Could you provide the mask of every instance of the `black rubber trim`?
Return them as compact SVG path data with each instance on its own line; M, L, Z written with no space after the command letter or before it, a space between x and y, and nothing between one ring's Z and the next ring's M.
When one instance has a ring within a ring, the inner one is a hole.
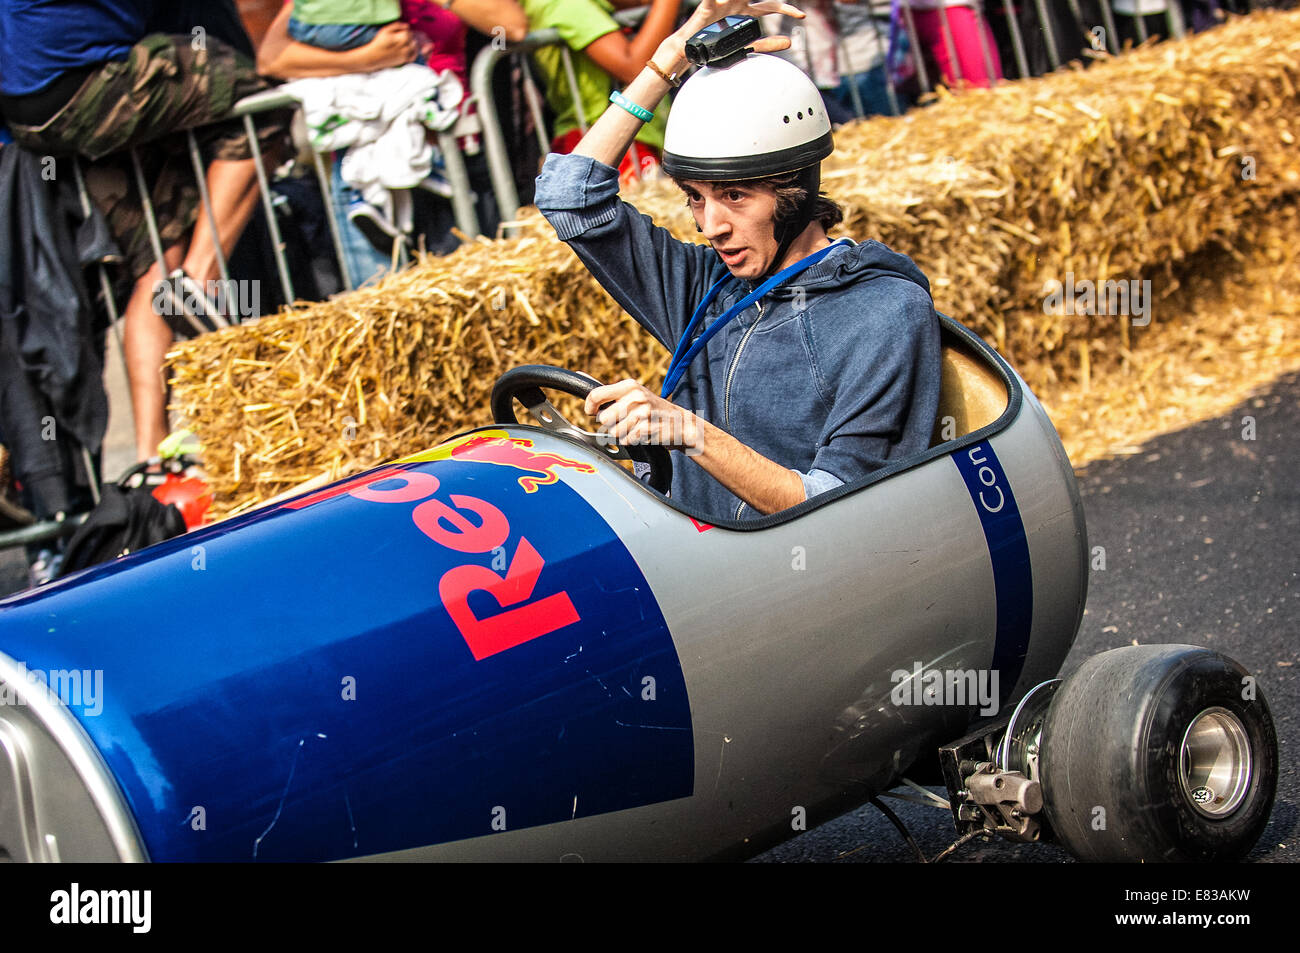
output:
M583 399L593 389L601 385L597 379L579 371L568 370L548 365L522 365L505 372L494 385L490 400L490 409L495 423L513 425L518 423L513 404L517 393L521 396L526 395L535 400L540 398L540 394L532 393L541 387L550 387Z
M783 150L745 157L703 158L681 156L667 151L663 152L662 163L665 172L674 178L710 181L733 181L770 176L798 170L817 163L831 154L834 148L832 135L829 131L816 140Z

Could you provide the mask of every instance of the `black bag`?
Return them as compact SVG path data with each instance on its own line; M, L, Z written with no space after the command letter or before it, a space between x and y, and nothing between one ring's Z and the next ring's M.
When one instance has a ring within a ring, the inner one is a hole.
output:
M159 503L146 486L130 489L107 483L103 488L100 502L72 537L66 550L59 578L84 568L108 561L186 532L185 520L175 505Z

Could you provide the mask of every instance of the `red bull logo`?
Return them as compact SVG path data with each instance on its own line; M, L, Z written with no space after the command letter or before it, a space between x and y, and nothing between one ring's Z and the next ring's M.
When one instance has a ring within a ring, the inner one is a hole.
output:
M564 468L580 473L595 474L595 466L554 453L533 450L534 441L526 438L512 437L502 430L488 430L451 441L400 462L409 462L451 459L459 461L498 464L526 472L518 478L519 485L528 493L534 493L539 486L554 484L558 479L557 469Z
M442 575L437 588L441 602L475 659L482 660L581 620L566 590L534 599L534 589L547 562L529 540L520 534L513 558L505 564L506 544L512 534L510 519L500 508L479 497L449 492L445 500L434 495L442 490L440 479L430 472L384 467L285 504L286 508L300 510L345 494L368 503L411 505L411 521L426 538L452 552L470 555L496 553L503 559L500 568L489 568L471 560L452 567ZM481 591L490 594L504 611L482 616L470 603L470 594ZM399 481L397 488L383 485Z

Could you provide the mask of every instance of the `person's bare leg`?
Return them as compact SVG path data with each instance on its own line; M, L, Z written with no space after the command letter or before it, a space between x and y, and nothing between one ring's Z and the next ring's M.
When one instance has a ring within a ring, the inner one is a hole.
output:
M138 459L143 460L156 455L158 443L168 434L162 362L174 338L170 327L153 306L160 277L156 265L137 281L124 313L124 353L132 402ZM207 183L223 251L228 256L250 218L258 200L255 159L215 160L208 165ZM202 284L219 276L216 251L206 213L201 207L182 263L182 246L175 245L165 251L166 265L169 271L181 265L189 276Z
M243 160L215 160L210 163L207 172L207 182L224 254L229 255L256 207L258 199L255 159ZM206 213L200 208L192 235L191 242L182 265L187 275L201 283L219 277L219 270L215 246L212 240L212 232Z
M153 305L160 276L155 266L136 283L124 314L124 348L135 423L137 454L140 461L156 455L158 444L168 433L162 365L164 357L174 338L170 327ZM252 214L258 200L255 159L243 160L213 160L207 169L207 183L223 251L228 256ZM204 210L200 209L183 262L180 244L166 250L167 269L174 269L179 263L190 277L201 283L219 277L219 269L211 229Z
M123 348L134 417L137 459L144 460L157 454L157 445L168 433L165 403L165 391L161 371L164 357L173 340L173 334L165 319L156 310L154 304L160 276L155 264L136 282L124 312L124 331ZM165 252L168 270L174 268L181 258L182 248L178 243Z

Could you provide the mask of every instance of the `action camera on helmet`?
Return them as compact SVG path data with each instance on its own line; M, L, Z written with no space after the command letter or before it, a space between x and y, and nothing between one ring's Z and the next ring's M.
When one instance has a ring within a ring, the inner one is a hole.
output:
M741 60L750 50L748 46L761 37L760 23L754 18L747 16L728 16L700 30L685 43L685 52L688 60L698 66L710 66L716 68L723 68Z

